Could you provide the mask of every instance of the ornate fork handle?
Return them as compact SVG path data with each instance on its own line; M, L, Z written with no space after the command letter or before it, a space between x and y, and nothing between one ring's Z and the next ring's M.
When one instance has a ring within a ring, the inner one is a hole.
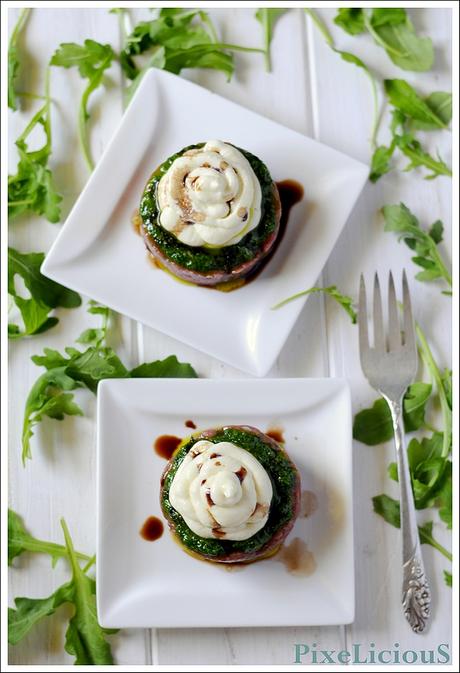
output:
M414 632L419 633L425 631L431 612L431 594L424 567L421 551L413 497L402 423L402 400L396 402L384 396L390 408L393 423L400 490L400 521L402 537L403 569L402 603L405 616Z

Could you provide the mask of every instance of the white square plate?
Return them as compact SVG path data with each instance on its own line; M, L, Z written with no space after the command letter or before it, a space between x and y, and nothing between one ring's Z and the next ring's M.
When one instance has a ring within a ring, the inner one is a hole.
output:
M45 275L114 309L247 372L263 377L271 368L304 304L301 299L277 311L270 310L274 304L296 292L314 285L340 233L367 178L369 168L345 155L263 117L170 73L152 69L145 76L118 129L64 225L41 269ZM291 211L287 231L272 260L254 281L233 292L225 293L180 283L168 274L154 268L148 259L142 238L135 235L131 222L133 211L138 207L145 184L154 169L170 155L184 146L214 138L227 139L260 157L267 165L274 180L295 179L305 187L305 199Z
M349 389L345 381L337 379L201 380L134 379L102 381L98 394L98 482L97 597L99 620L104 627L231 627L339 624L350 623L354 617L354 583L351 460L351 413ZM156 542L145 541L138 532L148 515L162 518L159 501L159 483L166 462L153 451L154 440L165 433L183 437L191 433L184 424L190 418L201 430L228 424L250 424L264 431L275 426L283 429L287 450L301 472L302 488L316 495L317 509L307 518L299 518L286 543L297 537L307 544L311 575L297 576L289 572L277 556L230 571L221 565L203 562L185 553L166 530Z

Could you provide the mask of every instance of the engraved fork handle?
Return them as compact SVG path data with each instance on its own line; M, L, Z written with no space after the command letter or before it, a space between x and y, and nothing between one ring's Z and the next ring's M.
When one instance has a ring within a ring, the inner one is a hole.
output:
M393 423L400 492L400 522L402 537L403 572L402 595L402 604L405 616L412 629L416 633L421 633L426 629L431 611L431 594L424 567L420 543L406 449L402 421L402 399L396 402L384 396L390 408Z

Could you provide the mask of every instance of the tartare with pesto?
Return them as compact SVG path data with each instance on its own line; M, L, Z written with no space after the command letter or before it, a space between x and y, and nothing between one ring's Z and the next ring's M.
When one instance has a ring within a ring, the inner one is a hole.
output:
M272 250L279 232L281 205L278 190L265 164L254 155L229 143L218 140L187 146L164 161L152 175L146 185L140 205L143 238L149 251L160 265L181 279L200 285L212 286L247 277L256 270L260 263Z
M199 558L219 563L247 563L275 554L291 530L299 513L300 491L300 477L297 469L282 446L269 436L250 426L225 426L204 431L185 438L168 463L162 476L160 494L161 507L172 533L184 550Z

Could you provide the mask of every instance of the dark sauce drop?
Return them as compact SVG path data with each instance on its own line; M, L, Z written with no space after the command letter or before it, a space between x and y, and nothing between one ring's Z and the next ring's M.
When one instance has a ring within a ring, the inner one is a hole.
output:
M301 201L304 196L304 187L298 182L291 179L287 179L276 183L278 190L281 203L281 215L278 234L274 244L269 254L265 257L251 274L244 279L244 284L251 282L262 272L276 253L283 239L287 228L290 212L294 205Z
M282 211L280 223L280 229L282 230L286 228L286 227L290 212L293 206L302 200L304 196L304 187L298 182L291 179L276 182L281 202Z
M197 426L196 425L191 419L185 421L185 426L192 429L196 429Z
M145 521L141 528L139 532L142 538L147 541L154 541L158 539L162 536L164 528L162 521L158 518L154 516L149 516Z
M283 443L285 442L284 438L283 431L281 428L275 427L277 428L270 428L265 434L271 438L275 441L279 443Z
M181 438L171 435L160 435L155 441L153 445L155 452L161 457L167 460L170 459L182 440Z

